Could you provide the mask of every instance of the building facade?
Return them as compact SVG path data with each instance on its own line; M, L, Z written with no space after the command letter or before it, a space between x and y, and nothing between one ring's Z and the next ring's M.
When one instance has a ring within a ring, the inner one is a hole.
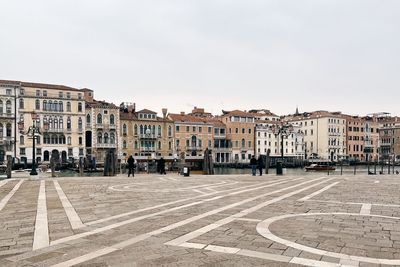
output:
M146 109L141 110L136 112L134 103L122 103L120 106L121 130L120 135L122 144L121 148L124 158L133 155L137 159L146 159L150 156L154 159L158 159L162 157L166 159L172 159L174 155L174 122L167 118L167 109L162 109L163 117L158 117L156 112Z

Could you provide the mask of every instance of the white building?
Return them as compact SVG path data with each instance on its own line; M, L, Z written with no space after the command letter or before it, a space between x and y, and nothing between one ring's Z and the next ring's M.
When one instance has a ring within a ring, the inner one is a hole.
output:
M256 148L256 156L262 155L266 155L268 150L270 150L270 157L281 157L281 136L273 133L271 126L275 124L280 124L276 121L266 121L258 120L256 126L255 130ZM288 135L289 136L283 138L283 152L285 158L289 158L304 159L304 136L299 126L294 126L293 132Z
M317 157L324 160L337 161L347 156L346 141L346 120L340 112L316 111L314 112L294 115L286 117L285 120L300 128L304 135L305 157L308 158L315 158Z

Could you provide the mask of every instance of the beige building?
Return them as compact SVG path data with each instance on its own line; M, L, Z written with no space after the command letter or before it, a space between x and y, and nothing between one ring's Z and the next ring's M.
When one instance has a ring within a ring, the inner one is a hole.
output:
M213 136L214 127L213 123L206 118L199 116L189 115L182 112L179 114L168 114L168 118L174 122L175 130L175 157L179 157L183 155L186 157L203 157L206 148L211 149L213 145L214 141Z
M95 160L96 164L103 165L107 152L111 151L116 154L119 152L120 120L119 111L119 107L111 103L95 100L93 91L89 89L81 89L85 92L86 108L86 130L85 134L86 144L86 151L88 160ZM118 153L119 158L122 158L122 154Z
M61 85L21 82L17 99L18 105L18 111L17 120L23 130L17 134L17 161L28 162L32 162L32 138L28 138L26 134L31 126L35 126L42 130L36 139L36 160L41 161L48 162L53 151L58 152L61 162L66 162L69 160L77 160L84 155L85 140L84 136L85 108L84 92L82 90ZM48 124L48 130L44 131L44 124ZM31 113L35 113L36 118L34 120Z
M174 125L173 121L167 118L167 109L162 109L163 117L158 117L156 112L146 109L135 111L135 105L132 103L122 103L120 106L120 114L121 128L120 133L121 145L121 149L124 159L131 155L133 155L135 159L148 159L149 156L154 159L158 159L162 157L166 159L173 159L174 151Z
M257 114L238 110L232 111L223 111L223 115L221 116L221 120L226 126L226 137L230 142L232 146L232 157L231 162L236 163L249 163L251 156L255 155L254 145L255 141L255 129Z
M304 134L304 139L305 155L306 159L315 158L323 159L324 160L337 161L341 159L345 159L347 155L346 120L340 112L317 111L309 113L297 114L285 117L284 120L288 121L294 125L299 127Z

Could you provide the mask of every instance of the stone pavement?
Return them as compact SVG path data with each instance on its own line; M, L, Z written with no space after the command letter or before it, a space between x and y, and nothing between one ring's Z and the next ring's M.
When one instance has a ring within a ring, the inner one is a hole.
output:
M177 175L149 175L144 174L129 178L125 176L28 179L0 180L0 266L373 266L400 265L400 177L387 175L377 176L329 176L322 174L298 176L274 176L226 175L181 177Z

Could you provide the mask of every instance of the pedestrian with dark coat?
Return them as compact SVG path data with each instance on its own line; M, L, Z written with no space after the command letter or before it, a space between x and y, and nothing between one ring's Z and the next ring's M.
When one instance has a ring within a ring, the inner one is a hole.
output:
M160 175L161 174L166 174L165 169L165 161L163 157L161 157L158 163L158 167Z
M251 157L250 164L252 171L252 176L256 176L257 162L257 161L254 156L254 155Z
M257 166L259 171L260 176L262 176L263 169L264 165L264 162L262 157L261 154L258 158L257 162Z
M129 157L127 162L128 164L128 177L129 177L131 173L134 178L134 159L132 155L130 156Z

